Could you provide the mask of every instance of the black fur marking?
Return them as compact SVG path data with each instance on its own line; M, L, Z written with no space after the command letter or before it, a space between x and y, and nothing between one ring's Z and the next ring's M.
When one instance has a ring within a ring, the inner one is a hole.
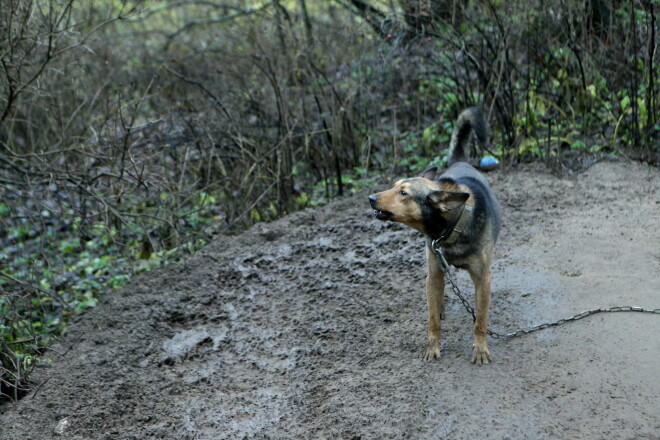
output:
M449 247L445 250L447 257L458 258L466 258L480 250L480 241L479 237L487 227L489 221L492 226L492 240L496 241L500 230L501 222L497 208L497 202L488 186L478 179L471 176L462 176L455 178L441 176L435 180L441 183L466 185L471 190L474 203L472 217L462 235L455 245ZM439 212L427 203L421 204L424 218L424 225L431 239L439 238L451 226L450 222L441 217Z
M441 236L451 225L441 214L440 210L431 205L427 197L425 197L423 201L418 202L420 205L424 227L430 237L437 238Z
M425 178L429 180L433 180L437 177L438 167L436 166L428 168L424 171L420 177L421 177Z
M470 236L474 235L484 228L487 219L490 219L492 226L493 241L497 241L501 225L501 220L498 213L495 208L497 204L492 195L490 189L481 182L473 177L466 176L456 179L457 183L462 184L469 187L472 191L475 199L473 215L473 220L467 230L466 235Z
M430 237L434 238L438 238L451 226L449 221L444 218L439 210L430 204L430 200L428 198L428 194L424 194L423 200L419 201L421 209L424 227ZM440 177L435 179L436 181L441 183L445 182L451 184L455 183L453 179Z
M464 148L465 148L464 144L468 141L469 136L472 129L471 125L466 124L464 125L457 126L457 137L459 140L457 147L453 150L451 158L451 163L466 161L466 154Z
M482 109L479 107L472 107L463 111L458 117L452 135L449 150L448 166L458 162L465 162L467 153L465 149L470 139L471 131L474 131L482 148L487 150L489 142L487 128Z

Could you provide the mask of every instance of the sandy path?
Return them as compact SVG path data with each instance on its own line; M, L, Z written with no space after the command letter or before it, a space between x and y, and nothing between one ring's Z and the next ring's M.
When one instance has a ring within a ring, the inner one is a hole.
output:
M490 340L494 363L481 367L470 364L471 327L468 315L448 290L447 318L443 322L442 359L434 362L423 362L426 318L423 241L418 232L371 219L364 194L315 210L301 212L234 237L219 237L186 263L139 276L128 287L77 319L56 349L67 355L54 357L54 367L40 370L37 379L49 381L34 395L0 409L0 439L51 439L66 420L63 439L235 439L239 438L388 439L488 438L643 439L660 438L660 315L639 313L601 314L576 323L511 340ZM505 222L493 269L492 328L508 330L574 314L587 308L625 305L660 308L660 171L635 164L602 161L575 179L556 179L537 166L488 175L504 207ZM457 273L460 288L474 301L467 273Z

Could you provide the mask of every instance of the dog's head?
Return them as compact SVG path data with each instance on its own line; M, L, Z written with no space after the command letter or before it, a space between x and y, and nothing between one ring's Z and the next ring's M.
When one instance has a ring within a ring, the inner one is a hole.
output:
M456 191L456 186L452 181L444 180L435 180L437 172L437 167L427 169L420 177L402 179L394 183L391 189L368 196L371 206L374 210L374 216L380 220L387 220L402 223L423 233L430 234L434 231L444 228L447 223L446 217L452 215L448 213L463 206L470 196L469 192Z

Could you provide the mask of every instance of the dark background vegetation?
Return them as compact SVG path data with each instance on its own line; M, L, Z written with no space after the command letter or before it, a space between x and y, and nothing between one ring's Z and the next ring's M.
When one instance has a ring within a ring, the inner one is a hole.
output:
M103 292L122 286L132 275L197 251L214 233L227 233L319 203L394 176L419 172L430 164L443 165L453 120L464 106L483 105L492 131L491 152L507 167L524 160L541 160L557 172L567 172L567 159L583 154L614 154L656 165L659 159L660 115L657 54L659 1L622 0L275 0L271 1L199 0L2 0L0 7L0 395L14 399L25 393L32 368L48 365L47 346L64 328L71 315L95 304Z

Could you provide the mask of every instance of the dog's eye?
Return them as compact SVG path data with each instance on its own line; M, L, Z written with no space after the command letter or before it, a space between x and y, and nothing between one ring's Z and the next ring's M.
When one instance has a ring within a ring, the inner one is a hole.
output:
M402 196L406 196L409 194L404 190L400 190L399 193Z

